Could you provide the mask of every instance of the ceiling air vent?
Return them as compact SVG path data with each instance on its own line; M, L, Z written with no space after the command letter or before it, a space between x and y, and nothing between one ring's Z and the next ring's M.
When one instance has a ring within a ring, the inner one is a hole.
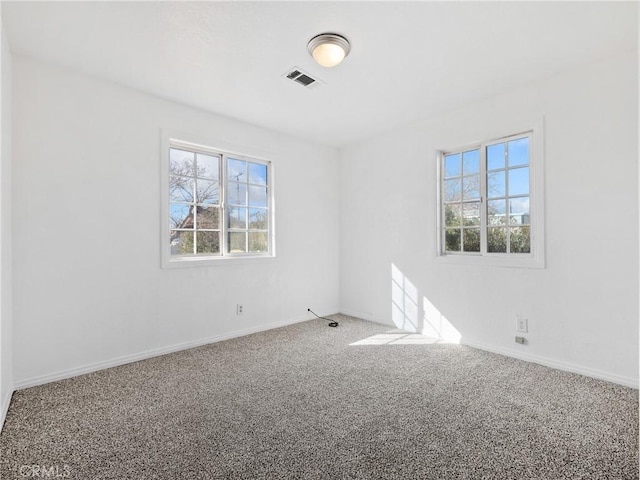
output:
M287 78L308 88L312 88L316 87L324 82L318 79L313 77L309 74L303 71L297 67L294 67L284 74L283 76Z

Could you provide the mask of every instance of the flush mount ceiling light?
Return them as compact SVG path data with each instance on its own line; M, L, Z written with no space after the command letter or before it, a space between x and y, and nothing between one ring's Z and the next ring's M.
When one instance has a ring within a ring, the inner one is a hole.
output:
M322 66L327 67L333 67L342 62L345 57L349 54L351 47L349 41L344 37L340 35L332 33L324 33L314 37L309 41L308 46L309 52L316 62Z

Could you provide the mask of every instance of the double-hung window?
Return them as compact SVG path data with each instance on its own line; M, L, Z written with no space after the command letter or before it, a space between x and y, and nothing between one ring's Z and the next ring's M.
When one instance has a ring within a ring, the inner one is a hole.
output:
M163 163L165 187L165 228L163 232L163 265L167 265L243 257L268 257L273 255L272 185L271 164L265 160L226 152L203 146L171 139L166 146L167 161Z
M541 157L534 156L534 135L531 131L463 148L440 152L439 225L439 256L463 263L467 261L508 266L542 266L542 214Z

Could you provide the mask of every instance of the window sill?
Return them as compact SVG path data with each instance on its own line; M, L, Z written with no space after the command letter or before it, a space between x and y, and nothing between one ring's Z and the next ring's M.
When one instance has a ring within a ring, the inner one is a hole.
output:
M179 258L167 260L163 260L162 267L164 269L185 268L233 266L254 264L271 263L276 260L276 255L244 255L242 256L200 257L191 257Z
M524 255L516 257L511 256L495 255L459 254L442 254L435 257L435 263L458 265L483 266L515 268L534 268L541 269L545 268L544 259L531 255Z

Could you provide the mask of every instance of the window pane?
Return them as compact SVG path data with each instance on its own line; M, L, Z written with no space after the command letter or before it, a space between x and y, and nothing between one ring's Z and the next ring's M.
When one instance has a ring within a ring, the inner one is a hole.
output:
M247 182L247 171L246 173L247 166L247 162L240 160L233 159L229 158L227 164L227 177L229 180L233 180L237 182Z
M249 205L254 206L267 206L267 187L253 186L249 186Z
M522 165L528 165L529 161L529 138L521 138L521 139L510 141L508 144L508 163L510 167Z
M463 177L463 199L467 200L480 199L480 175L474 175L469 177Z
M194 153L174 148L170 148L169 161L169 170L170 174L188 176L194 176Z
M463 229L463 250L466 252L480 252L480 230L476 228L470 229Z
M509 208L510 212L510 220L511 224L530 224L530 202L529 197L521 197L519 198L513 198L509 200L510 206Z
M506 195L505 171L500 171L496 172L487 174L487 185L488 197L502 197Z
M197 198L195 202L205 204L219 204L219 187L217 181L212 181L200 179L199 178L196 180L197 188Z
M169 183L170 201L175 202L193 202L193 190L194 182L193 178L174 176L169 176Z
M441 202L443 253L468 252L499 254L528 253L533 249L530 238L532 222L531 217L531 181L532 143L527 133L520 135L484 143L480 147L447 155L442 158Z
M170 247L171 255L181 255L192 254L194 253L193 246L193 231L170 231Z
M510 229L510 253L530 253L530 227L516 227Z
M241 253L246 252L246 232L230 232L228 235L228 247L230 253Z
M193 229L193 223L192 206L188 205L180 204L170 204L170 229Z
M246 188L246 184L232 182L228 182L227 187L227 195L228 203L235 205L247 205L246 194L247 192Z
M506 202L505 198L500 200L491 200L487 202L487 207L488 225L502 225L506 223Z
M246 221L247 210L246 208L230 207L228 209L228 227L234 229L247 229L247 219Z
M220 229L219 221L220 209L217 207L197 207L196 217L198 229Z
M506 228L498 228L492 227L487 229L487 251L491 253L506 253Z
M445 250L449 252L454 251L461 251L461 229L446 229L445 236Z
M251 208L249 211L249 229L267 229L267 210L263 209Z
M268 252L267 233L265 232L249 232L248 236L249 244L249 252Z
M480 202L473 202L471 203L466 203L462 204L463 218L463 226L471 226L480 225Z
M449 155L445 156L445 177L451 177L460 176L461 172L460 154Z
M197 254L220 254L220 243L219 232L208 232L196 231L197 245Z
M214 156L202 154L196 154L196 163L197 167L196 171L198 177L202 177L219 180L219 156Z
M271 224L269 203L271 192L269 164L258 160L250 161L224 154L190 151L190 147L169 148L169 149L169 186L169 247L171 256L202 256L252 252L259 253L269 253L271 246L270 232ZM459 177L459 190L462 182ZM226 207L222 208L223 201Z
M463 175L467 175L477 173L479 172L480 162L479 150L478 149L466 152L463 153Z
M523 168L517 168L509 171L509 196L524 194L529 194L529 167Z
M446 202L457 201L461 200L461 179L459 178L450 180L446 180L444 186L445 190L444 194Z
M493 170L498 169L505 168L505 146L504 142L499 144L493 145L487 147L487 170Z
M445 226L449 227L454 226L461 226L461 206L458 202L454 204L445 204Z
M267 183L267 165L254 163L249 163L249 183L264 185L268 184Z

